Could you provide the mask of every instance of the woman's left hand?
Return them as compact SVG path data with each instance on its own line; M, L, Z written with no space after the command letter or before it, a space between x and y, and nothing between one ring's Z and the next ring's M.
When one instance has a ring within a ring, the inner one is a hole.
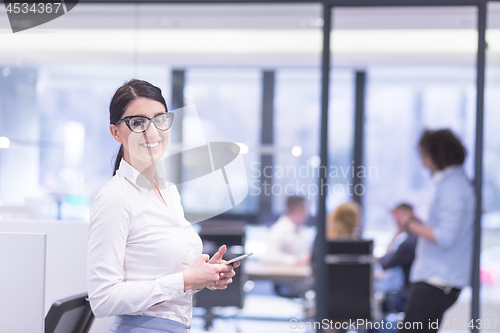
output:
M219 289L226 289L228 284L232 283L232 278L235 274L234 268L240 265L239 261L238 261L231 264L227 265L227 269L220 272L220 280L215 282L210 285L213 287ZM207 263L214 264L221 264L225 262L222 258L227 249L226 245L222 245L219 249L214 255Z

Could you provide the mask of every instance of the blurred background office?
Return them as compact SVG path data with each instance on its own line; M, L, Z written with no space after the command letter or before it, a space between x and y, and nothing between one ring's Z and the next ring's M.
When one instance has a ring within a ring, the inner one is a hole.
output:
M244 201L217 218L246 221L246 251L254 251L257 261L264 256L267 228L286 211L285 203L288 195L302 195L309 203L308 232L313 239L317 212L320 156L321 66L323 16L321 3L246 4L100 3L80 2L72 11L39 27L12 34L4 8L0 8L0 210L0 221L35 220L60 220L75 223L88 223L89 206L94 196L112 176L112 163L119 147L109 134L108 119L109 96L125 81L134 78L147 80L161 88L170 110L194 104L208 138L239 144L245 164L247 176L248 195ZM364 112L361 186L356 188L361 199L361 238L374 240L374 256L383 257L395 231L390 209L400 202L411 202L417 214L425 220L432 197L432 180L420 161L417 148L418 139L424 129L450 128L461 140L469 153L464 165L468 177L473 180L476 130L476 86L477 8L473 6L427 7L336 7L332 9L331 58L328 135L328 176L327 211L333 211L341 204L353 199L353 175L361 170L354 165L356 96L361 88L364 92ZM500 30L500 2L488 2L485 104L482 240L481 249L481 315L489 319L500 307L500 138ZM179 187L186 214L196 214L208 209L217 210L212 199L189 185ZM193 134L190 119L176 118L169 145L180 150ZM460 297L456 310L469 317L471 293L467 288ZM275 316L293 317L300 315L302 310L291 302ZM245 285L246 291L272 295L272 290L265 283ZM279 324L270 331L279 332Z

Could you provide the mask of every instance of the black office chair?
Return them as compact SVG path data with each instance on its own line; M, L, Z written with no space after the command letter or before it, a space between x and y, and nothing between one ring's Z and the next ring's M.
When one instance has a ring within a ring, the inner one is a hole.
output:
M327 265L327 274L328 284L326 292L328 296L327 305L327 318L335 320L353 320L362 319L371 320L373 316L373 240L337 240L327 242L327 253L325 257L325 261Z
M45 333L88 333L93 322L94 318L88 299L88 295L87 292L56 301L51 307L45 319Z
M220 245L226 244L228 248L226 253L223 259L228 260L243 254L245 241L245 221L232 221L208 220L200 223L201 229L199 233L204 245L204 253L208 253L211 257L217 251ZM243 268L245 264L244 260L240 262L240 267L237 268L238 272L233 279L233 283L228 285L227 289L215 292L206 289L194 294L194 306L208 309L214 307L234 307L243 308L244 298L245 294L243 290L243 286L246 281ZM231 251L236 247L239 251L237 254Z
M199 233L204 245L204 249L203 253L207 253L211 256L217 251L220 245L226 244L228 248L226 253L223 259L228 260L244 253L245 235L245 221L217 220L216 219L204 221L200 223L201 229ZM212 307L232 307L243 308L245 294L243 287L247 279L244 273L245 260L241 260L236 274L233 278L233 282L224 290L213 291L205 289L194 294L194 306L206 309L206 313L203 317L205 321L205 330L209 330L212 325L213 320L219 316L212 313Z

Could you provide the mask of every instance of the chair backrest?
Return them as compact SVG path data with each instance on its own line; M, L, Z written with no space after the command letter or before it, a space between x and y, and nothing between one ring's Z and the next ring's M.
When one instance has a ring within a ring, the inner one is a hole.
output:
M204 248L203 253L208 253L210 256L214 254L222 244L226 244L228 249L224 257L226 261L244 253L245 235L245 221L208 220L200 223L201 229L199 234L203 242ZM243 286L246 281L246 277L242 275L244 271L245 260L241 260L238 269L238 273L232 278L233 282L224 290L219 290L216 292L205 289L194 294L194 306L208 309L214 307L223 307L228 306L242 308L244 304L244 294ZM238 250L235 254L233 249Z
M45 333L88 333L92 324L94 317L88 299L88 294L85 293L80 294L56 301L51 307L45 319Z
M325 257L325 261L327 265L327 318L334 320L365 319L372 320L373 272L373 240L337 240L327 242L327 253Z
M363 255L373 255L373 240L334 240L332 241L327 241L327 246L326 253L336 255L350 254Z

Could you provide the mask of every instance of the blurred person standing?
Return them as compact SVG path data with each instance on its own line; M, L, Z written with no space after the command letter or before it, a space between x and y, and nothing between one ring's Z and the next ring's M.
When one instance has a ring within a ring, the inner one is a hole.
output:
M429 322L438 322L440 326L444 312L456 302L463 287L470 285L472 261L474 211L475 207L475 194L471 182L467 177L462 166L466 156L466 150L457 137L448 129L434 131L428 130L424 131L419 142L420 155L424 166L431 172L435 186L435 194L430 208L428 220L423 222L411 213L402 211L397 212L399 222L402 229L418 236L415 260L410 271L410 279L411 285L405 310L405 323L422 323L422 327L418 329L404 329L400 332L437 332L438 327L429 327Z

